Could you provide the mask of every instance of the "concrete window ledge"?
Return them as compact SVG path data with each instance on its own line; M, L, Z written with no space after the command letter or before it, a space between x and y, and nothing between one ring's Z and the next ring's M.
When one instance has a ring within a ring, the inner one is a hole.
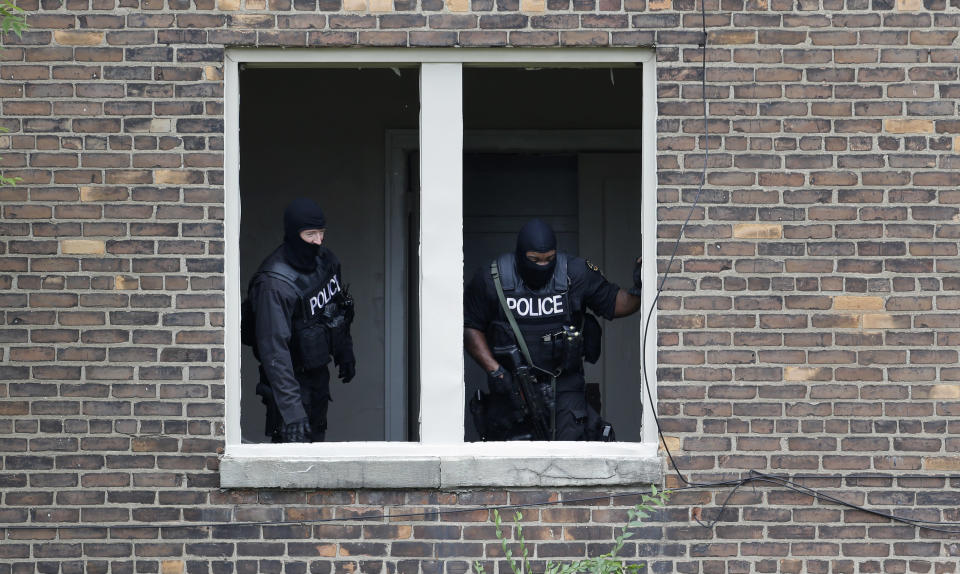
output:
M468 487L540 487L647 484L661 482L663 466L655 445L616 443L476 443L457 445L427 445L400 443L338 443L321 445L242 445L229 449L220 462L221 488L230 488L338 489L363 488L426 488L449 489Z

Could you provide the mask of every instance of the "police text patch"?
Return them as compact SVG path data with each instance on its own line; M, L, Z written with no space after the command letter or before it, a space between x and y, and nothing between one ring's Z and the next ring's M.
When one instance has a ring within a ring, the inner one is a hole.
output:
M335 274L326 285L314 296L309 299L311 315L314 315L319 311L341 290L337 276Z
M536 297L523 297L517 298L511 297L507 297L507 302L508 308L512 310L522 317L535 317L565 314L563 295L558 293L557 295Z

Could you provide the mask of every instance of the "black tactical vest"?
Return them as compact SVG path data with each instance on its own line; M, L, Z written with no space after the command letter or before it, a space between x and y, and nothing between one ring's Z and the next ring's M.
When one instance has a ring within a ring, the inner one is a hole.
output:
M282 250L278 250L263 263L257 274L265 274L281 280L295 288L298 295L298 301L294 313L292 324L293 330L290 348L295 369L299 371L316 369L329 363L332 346L330 330L330 322L343 314L338 308L339 294L343 291L335 269L326 258L318 257L318 265L313 272L303 273L292 267L282 258Z
M576 326L579 310L573 308L574 300L569 296L568 255L561 252L557 256L553 276L541 289L533 290L524 284L517 271L515 254L507 253L498 257L497 264L505 297L528 347L533 361L538 368L555 371L571 361L568 353L561 343L564 339L564 327ZM499 324L498 329L502 331L504 327ZM510 328L506 325L506 330L511 333Z

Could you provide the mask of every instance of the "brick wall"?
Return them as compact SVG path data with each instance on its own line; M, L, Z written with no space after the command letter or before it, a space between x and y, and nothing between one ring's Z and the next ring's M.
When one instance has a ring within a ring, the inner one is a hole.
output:
M436 516L437 509L584 497L586 492L219 491L216 459L223 435L222 59L224 46L658 46L660 254L667 254L693 199L703 159L698 6L691 0L342 0L64 0L23 1L33 28L0 52L1 166L22 184L1 189L0 298L2 309L0 523L32 527L2 532L0 572L463 572L474 556L493 561L500 555L486 511ZM660 303L660 409L667 438L685 472L700 480L731 477L753 469L809 475L804 481L846 500L927 520L960 521L960 361L960 191L960 77L960 3L956 0L725 0L708 2L710 171L707 186L682 241L678 263ZM711 517L726 490L688 489L627 549L630 556L649 556L656 572L956 573L960 545L954 536L893 524L773 486L740 489L716 529L700 529L691 517ZM602 496L598 501L525 509L538 558L580 556L605 548L631 500ZM307 525L241 526L230 522L342 518L407 509L427 516Z

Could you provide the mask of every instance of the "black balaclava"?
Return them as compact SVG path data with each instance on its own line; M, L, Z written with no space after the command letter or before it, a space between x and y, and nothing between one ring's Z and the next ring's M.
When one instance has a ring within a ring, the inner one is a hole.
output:
M532 289L540 289L547 283L552 276L556 265L556 260L552 261L547 265L539 265L527 259L526 252L531 251L542 253L555 250L557 245L555 233L549 225L540 219L532 219L523 226L518 234L516 250L517 268L524 283Z
M313 271L316 267L316 259L319 250L319 246L307 243L300 238L300 232L309 229L323 229L327 226L324 213L318 204L309 198L297 198L286 207L284 213L284 240L283 247L285 260L295 268L305 271Z

